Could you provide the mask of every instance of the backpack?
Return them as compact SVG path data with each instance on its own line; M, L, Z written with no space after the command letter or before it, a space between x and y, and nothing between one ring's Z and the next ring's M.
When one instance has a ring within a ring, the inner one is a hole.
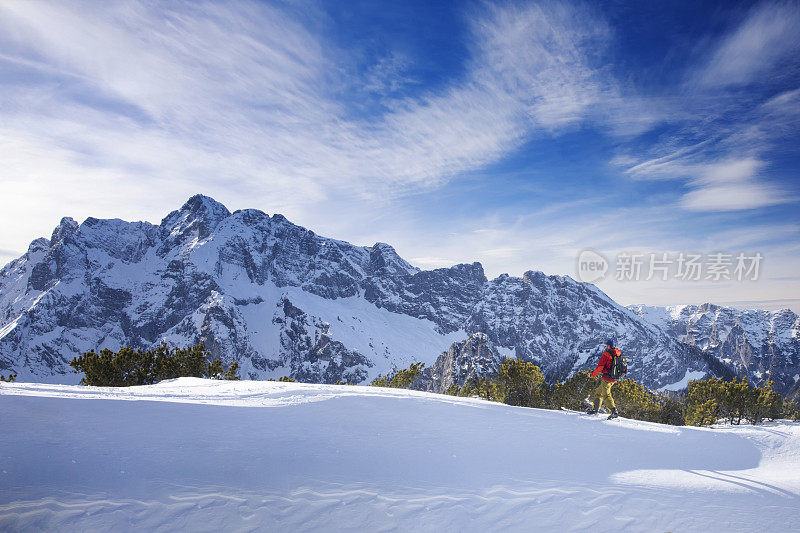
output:
M612 353L612 361L610 369L608 373L610 378L614 380L619 380L623 375L627 373L628 369L627 368L628 364L627 357L620 355L618 356Z

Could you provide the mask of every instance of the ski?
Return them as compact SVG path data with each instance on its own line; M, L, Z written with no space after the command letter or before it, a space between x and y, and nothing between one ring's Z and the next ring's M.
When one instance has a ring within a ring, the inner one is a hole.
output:
M607 413L587 413L583 411L571 409L564 407L559 408L564 411L573 413L586 416L604 415ZM616 418L623 418L619 414L615 415L611 413L607 416L606 420L612 420Z

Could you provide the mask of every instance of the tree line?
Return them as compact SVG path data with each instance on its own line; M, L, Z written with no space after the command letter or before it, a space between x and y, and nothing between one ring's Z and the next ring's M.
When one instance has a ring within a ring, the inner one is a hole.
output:
M731 424L738 424L745 420L754 425L766 420L786 418L800 421L800 405L795 401L789 402L780 393L776 392L772 381L767 381L755 386L737 378L728 381L716 378L690 381L685 394L673 394L651 391L633 379L628 378L617 381L611 392L622 416L639 420L675 425L709 426L723 420ZM481 398L510 405L536 408L581 410L585 408L584 400L598 384L588 371L581 371L564 380L547 381L537 364L516 359L505 359L495 375L471 378L462 386L454 384L445 393L449 395ZM373 386L413 388L422 372L423 363L414 363L409 368L395 371L386 376L380 376L372 382Z
M75 373L83 373L84 377L80 381L81 385L121 387L153 384L163 380L181 377L194 377L229 380L239 380L238 371L238 362L233 362L226 370L219 359L211 361L209 353L202 344L184 348L170 348L165 344L149 350L143 350L124 347L116 352L106 348L97 353L93 350L73 359L70 364Z
M743 420L753 424L781 418L800 420L800 406L797 401L789 401L776 391L771 380L755 386L742 379L725 380L718 378L690 381L684 394L652 392L633 379L627 378L617 382L611 390L618 408L626 418L676 425L708 426L722 421L739 425ZM226 369L219 359L213 360L202 344L184 348L170 348L165 344L149 350L142 350L125 347L116 352L108 349L86 352L69 363L75 372L84 374L81 385L118 387L153 384L163 380L181 377L195 377L238 381L238 363L234 362ZM555 409L583 410L584 400L598 383L587 371L581 371L564 380L548 381L536 364L516 359L505 359L495 375L471 378L462 386L454 384L444 393L452 396L475 397L516 406ZM425 364L417 361L405 369L399 369L374 379L371 386L420 389L420 380ZM278 380L282 382L294 382L287 376ZM2 380L11 382L17 375L12 375Z

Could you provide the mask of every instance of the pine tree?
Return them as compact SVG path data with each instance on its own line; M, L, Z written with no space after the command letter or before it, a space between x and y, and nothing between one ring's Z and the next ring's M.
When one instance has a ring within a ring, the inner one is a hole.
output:
M386 375L387 376L380 375L373 379L371 386L381 387L402 388L409 388L421 374L425 364L421 362L414 362L407 369L397 370Z
M784 400L783 416L792 420L800 421L800 404L795 400L790 401Z
M97 353L93 350L73 359L70 363L76 373L84 373L81 384L95 386L112 386L116 387L151 384L168 379L180 377L196 377L218 379L238 380L238 363L234 362L226 371L219 360L209 361L209 355L202 344L190 347L169 349L165 344L147 351L135 350L130 347L123 347L116 353L106 348Z
M700 380L690 381L687 388L686 411L686 422L691 425L702 426L714 424L722 416L720 400L723 393L724 381L717 378L712 378L705 380Z
M562 382L556 382L550 387L547 396L547 407L554 409L559 409L563 408L575 410L579 410L583 407L585 398L592 390L590 382L590 371L581 371L576 373L571 377Z
M501 365L499 372L499 390L505 393L503 402L512 405L530 407L538 407L542 405L542 388L545 383L544 377L539 367L530 362L514 359L506 359Z
M425 365L425 363L419 362L410 364L409 368L397 372L392 378L389 384L390 387L395 388L408 388L420 376Z
M784 415L784 400L782 395L774 390L774 383L771 379L760 385L752 392L746 415L747 420L752 424L757 424L761 422L765 419L774 420Z
M656 422L660 420L662 411L662 406L656 399L655 395L630 377L617 382L612 389L612 396L614 397L617 407L624 416L636 419Z
M445 392L445 394L453 396L459 396L460 391L460 387L457 383L453 383Z

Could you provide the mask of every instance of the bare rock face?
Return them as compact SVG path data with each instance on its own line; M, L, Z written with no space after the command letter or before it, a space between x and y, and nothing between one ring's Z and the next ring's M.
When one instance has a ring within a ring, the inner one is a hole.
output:
M273 324L280 324L280 335L281 355L279 359L270 362L272 369L283 367L287 368L287 375L304 382L334 383L340 381L359 383L367 378L369 368L375 365L364 356L356 351L347 349L342 342L332 339L330 333L330 325L315 317L311 317L290 302L285 296L280 303L280 309L273 319Z
M495 348L484 333L474 333L465 341L453 343L450 348L439 356L431 367L425 368L420 384L425 390L438 393L445 393L452 385L462 386L473 378L490 376L497 373L504 358Z
M670 331L613 302L593 285L529 270L521 278L505 275L488 281L479 262L421 272L404 260L387 243L359 246L315 234L277 214L270 216L258 210L229 211L215 200L197 194L157 224L88 218L81 225L65 217L49 239L36 239L25 254L0 270L0 370L17 372L20 380L74 383L80 378L69 369L67 361L89 349L147 348L163 343L182 346L201 342L225 363L239 362L242 376L255 380L286 375L309 382L361 382L420 360L437 372L436 390L495 364L500 354L536 362L548 377L560 377L595 364L604 339L612 335L629 358L631 375L648 386L657 387L681 381L688 373L721 375L731 370L723 358L743 358L743 364L792 357L785 352L750 351L739 342L712 354L699 343L687 343ZM439 365L437 358L456 342L467 342ZM483 345L471 334L484 334Z

